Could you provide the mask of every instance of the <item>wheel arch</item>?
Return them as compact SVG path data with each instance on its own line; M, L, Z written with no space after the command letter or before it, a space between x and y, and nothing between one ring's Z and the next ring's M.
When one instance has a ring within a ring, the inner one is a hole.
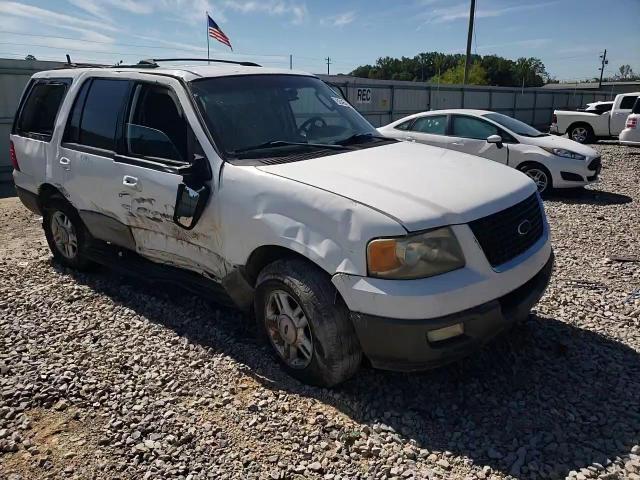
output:
M43 183L38 189L38 205L41 211L43 209L47 202L54 198L58 199L63 201L71 206L73 206L68 200L61 189L53 185L48 183Z
M529 167L533 167L543 169L548 176L550 184L549 185L548 190L552 190L554 182L553 176L550 170L543 164L539 162L532 160L526 160L517 165L516 169L522 172Z

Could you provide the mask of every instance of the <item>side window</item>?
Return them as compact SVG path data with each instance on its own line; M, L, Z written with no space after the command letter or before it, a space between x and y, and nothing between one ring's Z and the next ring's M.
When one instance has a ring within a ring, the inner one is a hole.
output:
M77 133L77 143L84 145L112 151L116 151L116 134L119 117L129 90L129 80L94 79L87 88L86 96L82 90L76 100L66 135L70 137L74 131L74 122L78 122ZM79 114L78 109L82 109Z
M67 90L67 84L62 82L54 81L37 81L31 89L20 111L18 120L16 124L15 133L24 136L31 136L49 141L54 131L57 114L61 106Z
M454 115L452 125L452 135L458 137L482 140L486 140L490 135L500 135L498 128L485 121L471 117L465 116Z
M441 116L429 116L418 118L412 126L411 130L422 133L438 135L445 135L446 131L447 118L445 114Z
M620 109L626 109L631 110L633 107L635 102L638 97L629 95L630 96L624 96L620 104Z
M405 131L409 130L409 128L413 122L414 120L412 119L407 121L406 121L399 124L394 127L394 129Z
M188 158L188 124L179 106L177 98L169 88L153 85L141 84L136 87L133 98L133 102L126 125L125 134L127 153L132 155L185 162Z

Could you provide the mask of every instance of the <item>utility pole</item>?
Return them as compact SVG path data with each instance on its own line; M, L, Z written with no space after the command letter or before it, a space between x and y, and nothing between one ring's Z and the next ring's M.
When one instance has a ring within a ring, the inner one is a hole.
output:
M290 53L289 58L290 70L292 70L293 64L293 55L291 54Z
M475 0L471 0L470 9L469 20L468 33L466 53L465 65L464 72L463 85L467 85L468 76L470 68L471 58L470 59L473 33L474 22L475 6Z
M600 72L599 85L599 89L600 89L602 85L603 75L605 67L608 63L607 59L606 61L607 50L605 49L603 54L601 56L600 54L601 63Z
M330 75L330 67L331 61L330 57L328 57L325 59L327 63L327 75Z

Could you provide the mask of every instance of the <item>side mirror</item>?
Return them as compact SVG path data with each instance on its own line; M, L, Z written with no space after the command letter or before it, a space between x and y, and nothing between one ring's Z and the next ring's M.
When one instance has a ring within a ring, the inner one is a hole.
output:
M187 230L193 229L197 223L206 205L210 194L210 186L204 185L196 189L190 187L183 183L178 186L176 201L174 210L173 221L181 227Z
M503 146L502 136L495 134L490 136L486 139L487 143L494 144L496 144L497 148L501 149Z

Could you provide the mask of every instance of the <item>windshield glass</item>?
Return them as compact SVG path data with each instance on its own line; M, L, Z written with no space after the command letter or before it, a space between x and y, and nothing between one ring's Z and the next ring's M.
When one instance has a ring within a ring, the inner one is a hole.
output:
M317 78L293 75L246 75L211 78L193 81L191 85L194 96L209 128L220 147L229 155L249 150L255 155L260 155L260 151L278 148L307 148L303 145L283 145L284 142L321 145L326 144L334 145L358 135L377 135L375 128L327 85Z
M532 127L520 121L508 116L497 113L489 113L482 115L485 117L501 125L516 134L528 137L534 137L547 136L548 134L543 133Z

